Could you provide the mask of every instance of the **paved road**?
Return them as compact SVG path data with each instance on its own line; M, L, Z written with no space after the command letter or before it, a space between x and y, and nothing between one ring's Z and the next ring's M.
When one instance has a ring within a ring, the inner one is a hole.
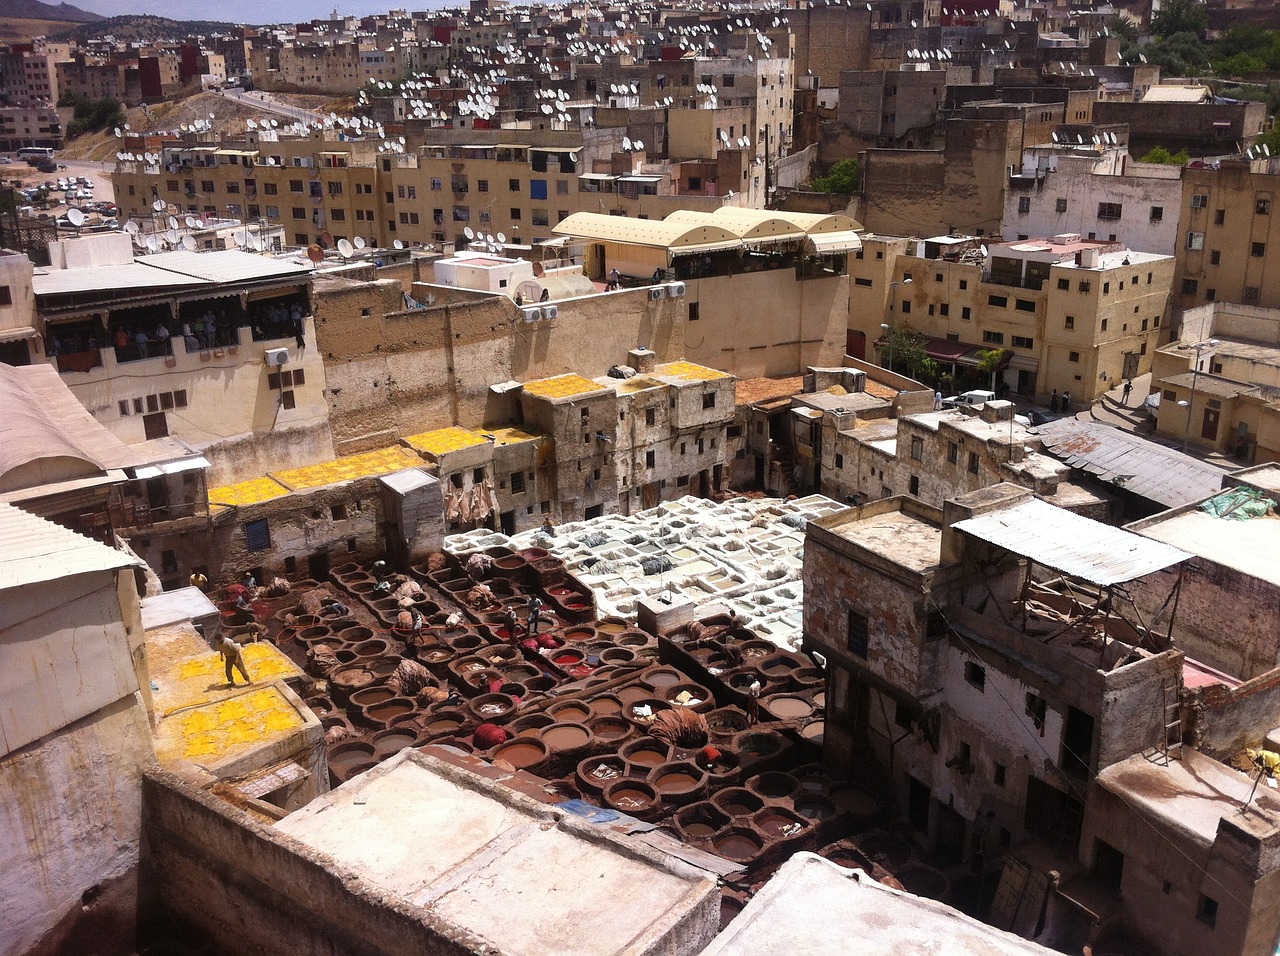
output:
M226 99L233 100L247 106L294 120L315 121L323 120L326 115L275 101L271 93L259 91L244 91L233 89L224 89L220 94Z

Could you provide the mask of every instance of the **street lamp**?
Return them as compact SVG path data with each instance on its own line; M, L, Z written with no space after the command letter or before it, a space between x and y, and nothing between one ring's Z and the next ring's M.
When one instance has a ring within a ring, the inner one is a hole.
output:
M1190 395L1187 401L1179 401L1178 406L1186 408L1186 419L1181 449L1184 454L1187 450L1194 402L1200 368L1201 352L1207 348L1215 348L1220 345L1220 341L1215 339L1208 339L1192 344L1182 344L1178 346L1179 350L1186 351L1195 350L1195 359L1193 367L1193 376Z
M893 323L892 323L896 293L895 290L900 285L912 284L913 279L907 277L902 280L894 280L890 282L889 310L890 314L890 323L881 323L881 328L885 330L886 334L889 339L889 369L892 370L894 341L892 336L893 330Z

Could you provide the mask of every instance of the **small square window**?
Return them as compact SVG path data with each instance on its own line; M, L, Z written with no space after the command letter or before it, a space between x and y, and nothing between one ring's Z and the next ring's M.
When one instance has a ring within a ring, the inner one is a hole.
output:
M271 543L268 519L264 518L248 522L244 526L247 551L260 551L269 549Z
M911 458L916 461L922 461L923 457L923 439L920 437L911 437L910 453Z
M1004 764L995 763L993 770L993 782L996 786L1005 787L1006 773L1006 768Z
M1266 244L1261 242L1251 242L1251 256L1259 258L1265 257Z
M1181 290L1183 295L1193 295L1197 292L1198 286L1198 280L1194 279L1184 278L1181 284Z
M1073 363L1078 363L1080 360L1080 353L1077 351L1070 351L1068 354L1068 360Z
M1035 693L1027 692L1025 696L1025 712L1032 720L1035 729L1043 735L1047 710L1046 700Z
M712 409L716 407L716 401L717 393L713 392L703 394L702 399L702 405L703 409Z
M985 668L981 665L973 661L967 661L964 666L964 675L966 682L981 692L985 692Z
M347 517L347 512L344 504L333 504L330 509L331 513L331 517L333 521L345 520Z
M1217 901L1202 894L1199 898L1197 906L1196 916L1197 920L1212 928L1216 926L1216 921L1219 905Z
M1270 207L1270 199L1257 199L1255 206L1255 212L1259 215L1269 215Z
M849 610L847 628L847 646L850 652L856 656L866 659L869 653L869 624L867 616L853 610Z
M1064 197L1057 197L1055 207L1057 213L1066 213L1068 206L1068 200Z
M1070 286L1070 280L1066 278L1059 278L1057 281L1057 289L1064 291L1069 290Z

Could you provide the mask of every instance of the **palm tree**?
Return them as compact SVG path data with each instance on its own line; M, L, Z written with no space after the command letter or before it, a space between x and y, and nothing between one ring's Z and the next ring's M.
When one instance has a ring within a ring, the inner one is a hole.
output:
M995 380L996 374L1004 362L1007 352L1003 349L995 349L979 351L978 371L989 375L990 390L995 392Z

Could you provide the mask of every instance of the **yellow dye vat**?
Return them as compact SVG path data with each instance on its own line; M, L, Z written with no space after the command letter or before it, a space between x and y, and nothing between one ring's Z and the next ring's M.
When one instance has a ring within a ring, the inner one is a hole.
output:
M206 761L210 758L223 759L240 750L255 746L281 734L301 728L305 723L285 697L272 687L265 687L223 700L171 718L175 725L165 729L182 741L181 752L184 758Z
M481 435L459 426L450 426L407 437L403 440L413 449L437 458L446 454L485 443L486 439Z
M263 477L209 490L209 501L211 505L242 506L261 503L285 496L289 493L288 489L270 477Z
M561 375L524 384L524 390L534 396L551 399L570 397L589 392L601 390L602 386L586 378L575 373Z
M295 491L326 486L363 477L375 476L422 465L422 458L399 445L343 458L326 463L273 473L272 477L289 489Z

